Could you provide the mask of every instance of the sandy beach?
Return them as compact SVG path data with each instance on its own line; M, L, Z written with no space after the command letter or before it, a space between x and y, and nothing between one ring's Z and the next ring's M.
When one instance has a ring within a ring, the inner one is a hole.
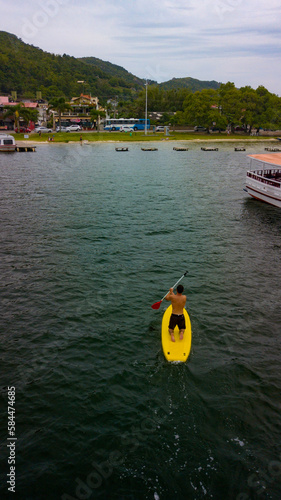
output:
M185 142L189 144L194 143L201 143L205 142L212 143L255 143L259 144L263 142L267 143L272 142L278 144L277 138L273 137L264 137L260 138L256 137L234 138L216 138L212 139L204 137L200 138L188 139L177 138L169 137L171 138L159 139L154 138L156 143L167 142L171 142L176 143L181 142ZM48 145L51 146L55 144L68 145L76 144L80 142L79 139L75 141L72 140L68 141L39 141L31 139L17 140L16 138L16 144L24 146L30 146L32 142L34 146ZM83 140L82 143L84 145L88 145L96 143L121 143L128 142L132 143L136 142L138 143L148 142L144 140L132 141L134 140L127 141L123 139L117 140L111 140ZM154 142L152 139L150 142Z

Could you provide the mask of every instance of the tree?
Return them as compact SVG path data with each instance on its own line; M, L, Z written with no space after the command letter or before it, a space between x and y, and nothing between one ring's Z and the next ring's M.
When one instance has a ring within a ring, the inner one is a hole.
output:
M257 106L258 102L258 96L255 90L248 86L240 88L239 93L240 93L241 107L241 113L240 121L243 125L246 131L250 134L253 126L259 127L258 126L259 119L258 116L259 115Z
M106 113L104 111L95 109L92 109L90 113L90 115L93 121L97 121L97 130L99 133L100 122L100 118L106 116Z
M281 98L274 94L271 94L265 87L259 86L256 91L257 96L258 95L257 111L258 127L278 129L281 125Z
M23 118L25 125L28 125L30 121L34 122L35 123L38 119L39 112L38 109L23 108L21 111L21 117Z
M228 123L226 118L222 113L219 107L212 108L212 109L210 113L210 119L212 124L215 128L216 130L218 129L220 134L221 131L226 129Z
M15 128L19 129L19 124L20 118L22 115L22 113L25 108L23 103L19 103L13 106L4 106L4 109L7 109L6 113L4 113L3 117L6 118L6 117L10 117L14 118L15 124Z
M183 111L177 111L173 117L173 123L176 125L183 125L185 124L184 113Z
M59 116L59 127L61 130L61 114L65 111L70 110L72 109L70 104L66 102L65 98L64 97L61 97L57 98L53 98L49 103L48 112L52 110L55 111L57 111ZM54 124L54 119L53 122Z
M242 116L243 112L242 111L243 107L241 101L241 95L239 91L232 82L230 82L221 85L218 91L219 95L219 105L223 115L227 118L227 122L231 127L232 134L234 132L234 126L241 121Z
M212 124L214 120L214 108L211 107L217 105L218 97L216 90L211 90L207 89L207 90L198 91L193 94L189 94L183 103L185 120L187 124L206 127L209 133L209 128Z

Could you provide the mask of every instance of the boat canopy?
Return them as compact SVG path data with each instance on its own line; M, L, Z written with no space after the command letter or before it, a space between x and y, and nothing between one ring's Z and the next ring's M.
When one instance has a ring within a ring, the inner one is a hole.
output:
M0 134L0 144L4 145L7 144L15 144L15 141L14 136L6 134Z
M265 154L259 154L247 155L251 160L255 160L264 164L269 165L272 167L276 166L277 167L281 166L281 153L269 153Z

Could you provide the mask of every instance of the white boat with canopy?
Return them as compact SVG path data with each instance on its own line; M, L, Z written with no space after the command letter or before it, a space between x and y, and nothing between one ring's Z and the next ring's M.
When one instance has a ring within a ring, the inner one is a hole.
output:
M254 198L265 202L275 206L281 208L281 153L269 153L267 154L260 154L248 155L251 161L250 165L250 169L247 173L246 180L246 187L245 191Z
M0 152L14 152L16 149L16 143L14 137L11 135L4 134L0 134Z

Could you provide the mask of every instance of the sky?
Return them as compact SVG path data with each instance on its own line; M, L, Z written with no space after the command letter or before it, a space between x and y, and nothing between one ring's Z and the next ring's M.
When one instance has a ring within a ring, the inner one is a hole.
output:
M231 81L239 88L248 85L255 89L261 85L281 97L281 0L98 0L0 0L1 15L0 22L0 30L15 34L25 42L55 54L66 54L76 57L93 56L121 66L138 77L155 80L159 83L175 78L190 77L202 80L214 80L224 83Z

